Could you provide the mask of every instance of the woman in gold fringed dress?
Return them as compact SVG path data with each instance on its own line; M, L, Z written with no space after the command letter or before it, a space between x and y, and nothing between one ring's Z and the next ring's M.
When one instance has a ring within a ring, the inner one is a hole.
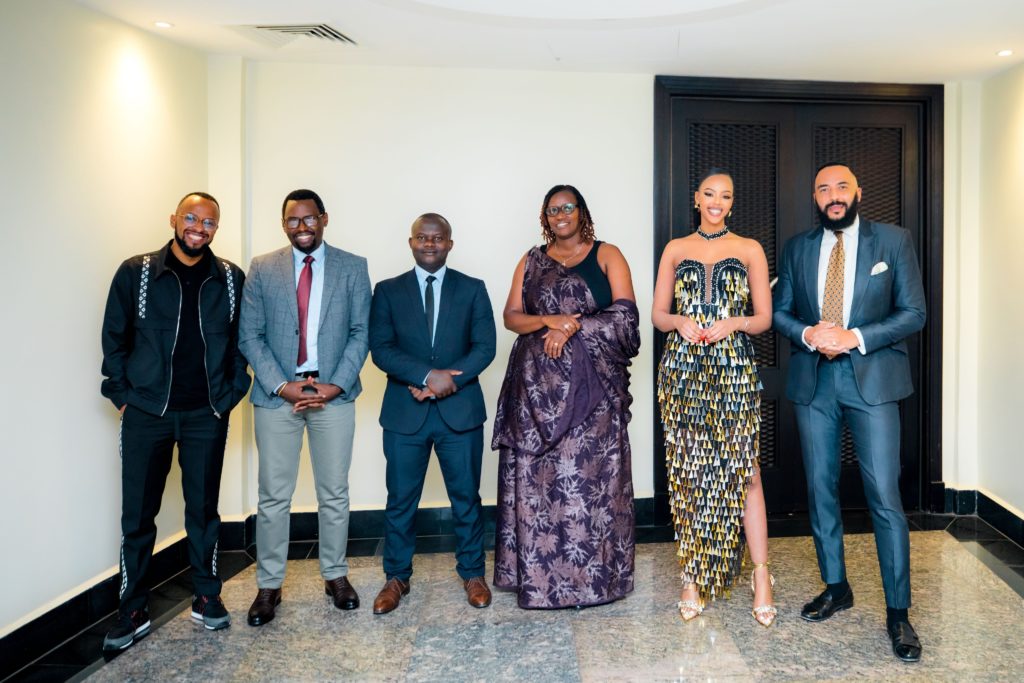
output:
M771 599L774 579L769 572L765 504L759 473L758 450L761 386L749 337L771 328L771 299L766 258L759 242L733 234L726 224L733 202L733 179L728 172L714 168L703 177L693 198L701 220L695 233L668 243L659 264L652 315L653 325L668 335L659 368L658 394L665 441L671 505L681 567L682 591L678 608L685 622L699 616L708 602L728 593L736 578L743 558L742 527L754 567L751 577L754 619L769 627L777 615Z

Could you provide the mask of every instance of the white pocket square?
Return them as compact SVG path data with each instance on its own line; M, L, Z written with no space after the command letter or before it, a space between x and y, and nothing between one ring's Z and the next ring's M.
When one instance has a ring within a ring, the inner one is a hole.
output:
M873 266L869 275L873 276L884 272L888 270L888 265L884 261L880 261Z

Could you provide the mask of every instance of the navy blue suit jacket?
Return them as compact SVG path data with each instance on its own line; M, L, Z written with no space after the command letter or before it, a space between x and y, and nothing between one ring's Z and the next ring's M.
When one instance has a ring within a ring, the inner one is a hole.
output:
M873 222L860 218L855 281L849 328L858 328L864 339L865 355L855 348L849 352L861 398L871 405L899 400L913 393L906 338L922 329L926 320L925 299L920 271L909 232L897 226ZM808 350L802 339L803 330L820 322L820 311L817 298L819 255L823 229L819 227L797 235L786 243L781 257L773 299L773 328L790 339L791 354L786 393L795 404L808 405L814 395L818 364L822 356L817 352Z
M486 419L486 407L477 376L493 361L496 350L496 334L493 312L484 282L448 268L443 280L433 347L428 339L426 319L415 271L411 270L399 276L379 282L375 287L371 307L369 331L369 345L373 363L387 374L387 383L379 420L384 429L403 434L415 433L426 419L430 401L416 401L409 391L408 386L420 386L431 369L459 369L463 373L453 378L459 390L449 396L435 401L441 417L450 428L456 431L465 431L482 425Z

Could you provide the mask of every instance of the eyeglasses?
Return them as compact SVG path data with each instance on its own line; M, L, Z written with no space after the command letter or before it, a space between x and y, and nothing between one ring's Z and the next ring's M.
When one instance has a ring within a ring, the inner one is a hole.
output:
M201 219L193 213L188 213L184 214L176 214L182 218L186 227L190 228L194 228L197 224L201 224L202 228L207 231L212 231L218 229L218 221L210 218Z
M301 222L307 227L312 228L317 226L319 221L323 214L316 215L308 215L300 218L298 217L289 217L283 221L285 226L289 229L293 230L298 228Z
M561 206L550 206L545 209L546 215L553 217L557 215L561 212L567 215L571 214L577 209L577 205L572 203L567 203Z
M413 240L419 245L424 245L428 244L437 245L443 244L449 241L448 237L442 234L428 235L418 234L413 236Z

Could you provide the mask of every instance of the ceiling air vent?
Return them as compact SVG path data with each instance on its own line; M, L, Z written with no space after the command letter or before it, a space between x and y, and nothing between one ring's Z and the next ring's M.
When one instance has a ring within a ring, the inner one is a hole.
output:
M356 42L336 29L326 24L297 24L293 25L250 25L229 27L248 37L271 47L281 47L289 43L297 37L304 36L342 44L356 46Z

